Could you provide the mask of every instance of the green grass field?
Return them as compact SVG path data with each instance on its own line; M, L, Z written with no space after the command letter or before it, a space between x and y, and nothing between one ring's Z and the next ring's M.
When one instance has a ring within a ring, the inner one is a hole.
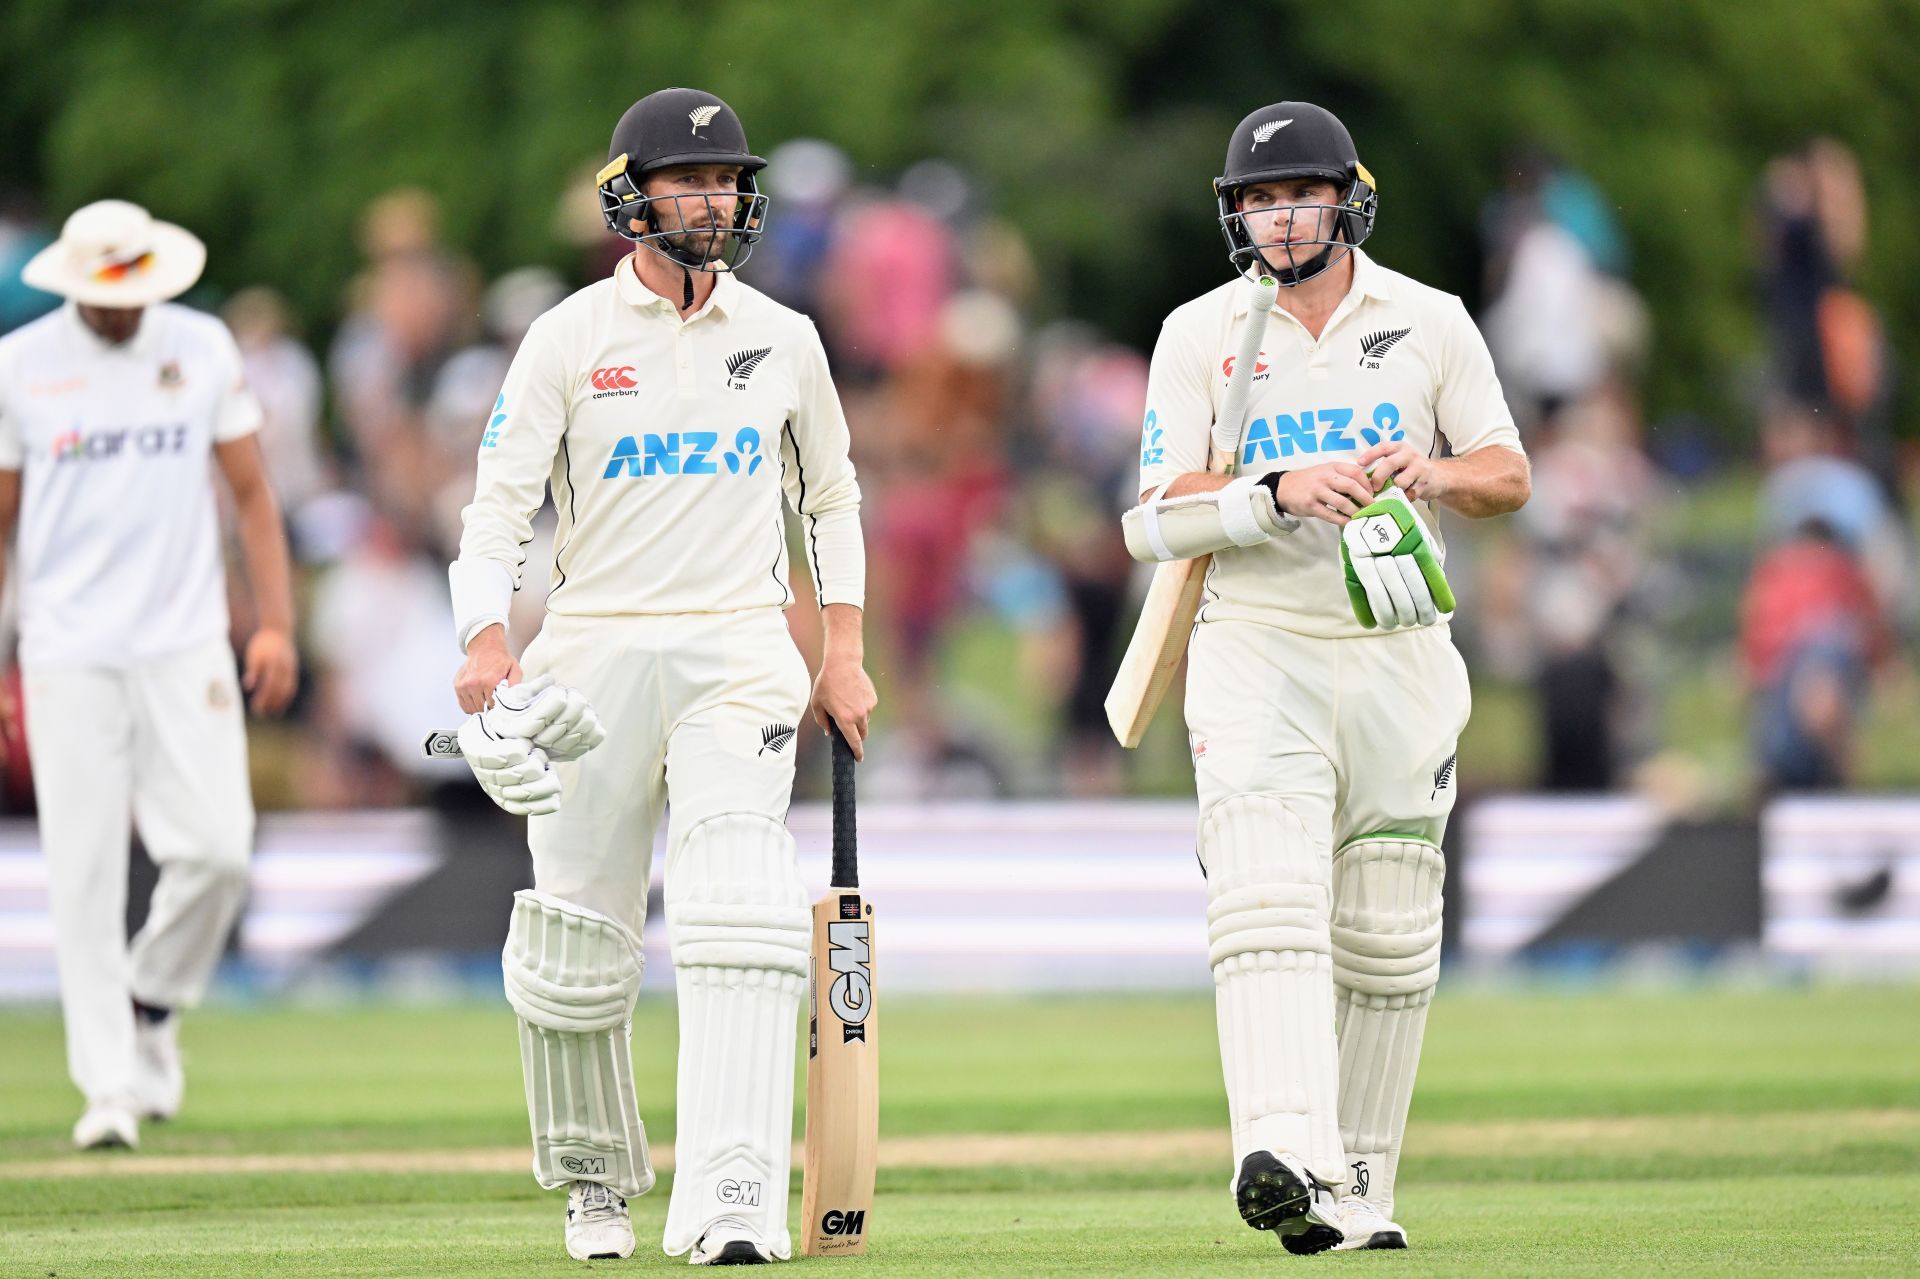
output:
M1441 994L1402 1167L1399 1218L1412 1234L1411 1252L1294 1258L1239 1223L1231 1204L1211 1006L1205 998L1027 1001L901 998L884 1011L883 1170L867 1259L806 1263L810 1269L893 1275L1235 1275L1304 1267L1415 1276L1920 1274L1920 992L1907 988ZM188 1024L189 1108L175 1124L149 1127L139 1154L73 1155L65 1140L77 1103L65 1080L58 1022L50 1013L0 1016L0 1276L528 1276L579 1272L560 1247L561 1201L531 1183L511 1015L503 1007L391 1007L207 1011ZM635 1027L636 1072L656 1156L671 1153L673 1008L647 1002ZM658 1253L666 1178L634 1207L641 1247L633 1260L587 1268L632 1271L679 1265Z

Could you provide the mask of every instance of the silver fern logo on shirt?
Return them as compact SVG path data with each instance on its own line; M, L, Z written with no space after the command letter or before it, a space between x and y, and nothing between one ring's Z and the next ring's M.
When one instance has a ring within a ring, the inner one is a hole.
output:
M1359 365L1364 368L1379 369L1381 359L1398 343L1410 334L1411 326L1397 329L1377 331L1362 338Z
M772 351L771 346L741 350L731 355L726 362L728 373L728 385L734 390L744 390L750 377Z

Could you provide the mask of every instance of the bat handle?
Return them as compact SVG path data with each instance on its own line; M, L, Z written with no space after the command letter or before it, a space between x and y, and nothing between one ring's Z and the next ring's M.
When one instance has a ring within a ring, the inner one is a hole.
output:
M831 888L858 888L855 782L856 761L850 745L837 724L830 727L833 760L832 823L832 869Z

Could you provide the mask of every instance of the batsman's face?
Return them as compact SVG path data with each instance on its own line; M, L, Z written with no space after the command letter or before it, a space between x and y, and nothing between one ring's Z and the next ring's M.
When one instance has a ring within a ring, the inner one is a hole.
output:
M1240 207L1248 233L1259 248L1276 250L1276 258L1284 259L1295 255L1291 246L1299 246L1300 262L1317 254L1325 243L1335 238L1339 190L1334 183L1323 179L1302 178L1250 185L1241 192Z
M656 199L648 208L658 230L665 233L672 246L708 256L717 254L732 227L738 203L741 168L728 165L686 165L668 167L647 175L642 193ZM636 218L633 229L644 230Z

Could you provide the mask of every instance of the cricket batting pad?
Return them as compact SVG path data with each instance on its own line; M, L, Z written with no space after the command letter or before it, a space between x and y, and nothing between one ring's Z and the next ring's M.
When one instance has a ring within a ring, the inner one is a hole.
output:
M734 1217L752 1227L774 1255L785 1260L793 1250L787 1226L797 1017L806 981L812 919L790 835L783 824L763 815L731 812L701 821L669 850L665 907L677 979L680 1027L676 1169L663 1243L668 1255L687 1253L717 1217Z
M530 890L515 893L503 964L507 998L519 1016L523 1069L535 1151L534 1175L549 1190L576 1180L601 1182L627 1197L643 1194L655 1183L634 1088L629 1048L631 1014L642 983L643 962L638 943L614 920L561 899Z
M1330 901L1326 854L1291 808L1274 795L1244 794L1221 801L1206 814L1200 829L1200 852L1208 874L1210 961L1214 975L1219 1036L1232 1128L1234 1169L1256 1149L1297 1156L1321 1179L1336 1184L1345 1178L1345 1161L1337 1124L1336 1057L1329 929Z
M1393 1208L1394 1182L1430 1003L1440 968L1444 861L1440 850L1424 839L1377 835L1356 840L1336 852L1333 863L1334 910L1331 934L1334 979L1339 1016L1339 1117L1349 1165L1350 1191L1365 1196L1390 1218Z

